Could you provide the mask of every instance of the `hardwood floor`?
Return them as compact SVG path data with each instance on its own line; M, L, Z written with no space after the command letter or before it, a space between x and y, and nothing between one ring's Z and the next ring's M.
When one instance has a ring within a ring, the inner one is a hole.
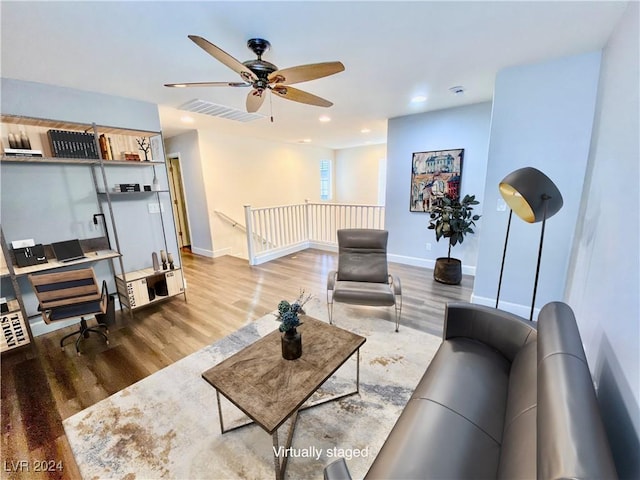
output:
M81 347L83 355L78 358L71 343L61 352L58 345L60 338L76 328L71 327L37 337L31 349L3 355L1 365L1 479L76 479L80 476L62 426L62 420L84 409L238 329L244 324L274 310L281 299L296 297L301 288L321 299L325 298L327 273L338 265L336 254L313 250L307 250L258 266L250 267L246 260L225 256L214 259L183 253L182 261L187 285L187 303L182 296L136 311L134 319L117 311L115 325L110 326L108 347L97 335L85 340ZM465 275L460 286L443 285L433 281L432 270L390 263L390 273L401 277L403 292L402 326L409 326L437 335L441 335L444 306L448 301L469 300L474 279ZM376 314L393 322L392 309L379 308Z

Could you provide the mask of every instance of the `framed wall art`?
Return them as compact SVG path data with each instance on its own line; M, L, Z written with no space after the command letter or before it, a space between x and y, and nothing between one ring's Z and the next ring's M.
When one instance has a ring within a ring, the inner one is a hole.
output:
M464 149L419 152L413 153L412 160L411 188L410 197L410 212L429 212L433 205L437 204L441 198L446 196L453 200L458 200L460 196L460 186Z

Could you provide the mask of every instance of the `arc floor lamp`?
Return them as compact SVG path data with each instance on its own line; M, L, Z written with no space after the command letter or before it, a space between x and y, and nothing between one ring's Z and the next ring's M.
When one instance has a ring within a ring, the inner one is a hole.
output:
M546 220L556 214L563 207L563 199L559 190L550 178L540 171L532 167L525 167L509 173L499 184L500 193L510 209L502 259L496 302L496 308L498 308L500 292L503 274L511 221L513 212L524 221L530 223L542 223L530 316L529 320L532 322L537 289L545 229Z

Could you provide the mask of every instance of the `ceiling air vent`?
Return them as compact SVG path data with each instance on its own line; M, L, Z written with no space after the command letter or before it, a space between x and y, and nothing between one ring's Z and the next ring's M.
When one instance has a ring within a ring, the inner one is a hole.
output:
M213 103L208 101L198 99L194 99L179 106L178 109L191 112L223 118L246 123L252 121L263 118L266 116L256 113L248 113L244 111Z

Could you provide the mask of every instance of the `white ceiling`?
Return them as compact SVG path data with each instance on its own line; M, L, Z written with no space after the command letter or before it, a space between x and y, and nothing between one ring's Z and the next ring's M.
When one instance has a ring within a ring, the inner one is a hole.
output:
M387 118L491 100L495 75L500 68L602 49L628 2L539 2L361 2L240 2L91 2L15 2L1 1L1 76L134 98L159 104L165 137L184 130L209 127L287 142L310 138L313 145L337 148L385 142ZM248 124L198 115L194 125L180 123L181 112L174 107L197 98L243 110L247 89L235 88L168 89L163 83L206 81L239 81L239 76L200 49L186 37L190 34L201 35L242 62L256 57L246 46L248 38L259 37L269 40L273 48L262 57L282 68L309 63L339 60L345 64L345 72L295 86L335 102L329 109L300 104L272 96L274 123L269 123L269 98L261 109L266 117ZM423 104L410 104L411 97L424 93L429 99ZM449 87L463 85L467 92L458 96L449 93ZM328 123L320 123L317 118L326 113L333 119ZM372 129L368 134L360 133L363 128Z

